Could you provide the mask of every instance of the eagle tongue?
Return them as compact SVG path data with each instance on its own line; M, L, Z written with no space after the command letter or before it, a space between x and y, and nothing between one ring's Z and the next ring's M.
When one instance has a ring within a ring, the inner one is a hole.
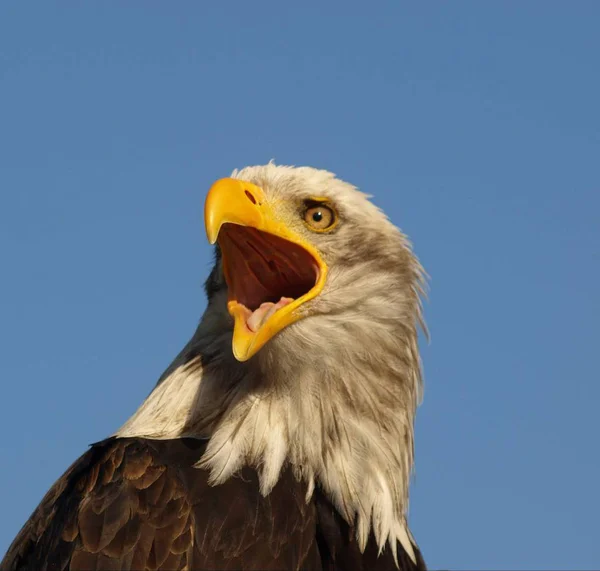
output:
M277 310L287 305L294 300L291 298L282 297L276 304L269 302L265 302L260 305L260 307L253 311L247 321L247 326L252 332L256 332Z

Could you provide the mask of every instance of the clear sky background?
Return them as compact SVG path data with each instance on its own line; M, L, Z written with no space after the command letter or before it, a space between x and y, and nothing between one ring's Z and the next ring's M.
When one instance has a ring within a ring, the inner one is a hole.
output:
M236 167L269 161L326 168L366 190L409 235L432 280L426 315L433 339L423 349L426 379L425 398L417 419L416 476L412 487L410 523L430 567L460 569L583 569L600 567L599 518L600 501L598 331L600 316L600 2L448 2L431 4L392 2L145 2L0 3L0 427L0 556L50 485L89 444L111 434L133 412L192 333L205 306L202 285L211 265L202 222L203 199L210 184Z

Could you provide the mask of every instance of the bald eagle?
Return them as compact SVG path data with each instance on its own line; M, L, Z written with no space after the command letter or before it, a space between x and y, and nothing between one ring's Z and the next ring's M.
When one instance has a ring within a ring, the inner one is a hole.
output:
M195 333L133 416L110 437L91 446L50 489L12 544L0 566L1 571L268 569L358 569L369 571L392 569L425 569L424 561L407 525L408 488L413 464L413 423L422 385L418 343L424 274L404 235L358 189L323 170L270 165L245 168L213 184L205 201L205 224L208 240L215 245L215 263L205 286L209 304Z

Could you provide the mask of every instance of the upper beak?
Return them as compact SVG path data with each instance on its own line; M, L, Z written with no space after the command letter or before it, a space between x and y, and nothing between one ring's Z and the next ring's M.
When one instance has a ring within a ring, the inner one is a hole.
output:
M272 216L265 204L264 192L257 186L251 183L229 178L219 180L213 184L207 196L205 206L205 226L208 239L211 244L216 243L221 226L225 223L232 223L264 230Z
M214 183L207 196L205 206L205 226L209 243L214 244L219 238L219 233L224 223L228 223L251 227L274 235L301 246L312 256L318 267L318 279L314 287L305 294L278 310L256 331L252 331L247 327L248 309L230 297L228 303L228 311L235 320L232 345L234 356L241 361L245 361L255 354L261 347L279 331L302 317L299 307L308 300L314 298L323 288L327 272L327 268L319 253L313 246L292 230L276 215L260 187L248 182L229 178L225 178ZM225 247L221 246L224 266L228 254ZM225 276L229 286L229 277L225 271Z

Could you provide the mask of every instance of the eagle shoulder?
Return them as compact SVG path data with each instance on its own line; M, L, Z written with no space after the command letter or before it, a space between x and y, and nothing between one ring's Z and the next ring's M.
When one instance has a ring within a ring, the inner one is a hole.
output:
M204 442L190 439L155 441L134 439L112 439L95 445L75 462L51 488L13 542L0 566L1 571L125 570L251 568L275 569L318 568L318 551L314 539L316 522L315 507L305 502L303 489L289 473L267 498L260 495L256 471L245 469L222 485L213 487L208 484L208 472L194 467L203 451Z
M75 462L50 490L15 539L0 567L2 571L34 570L38 571L92 569L183 569L192 555L192 511L177 470L164 464L154 448L145 441L133 440L109 440L95 445Z

